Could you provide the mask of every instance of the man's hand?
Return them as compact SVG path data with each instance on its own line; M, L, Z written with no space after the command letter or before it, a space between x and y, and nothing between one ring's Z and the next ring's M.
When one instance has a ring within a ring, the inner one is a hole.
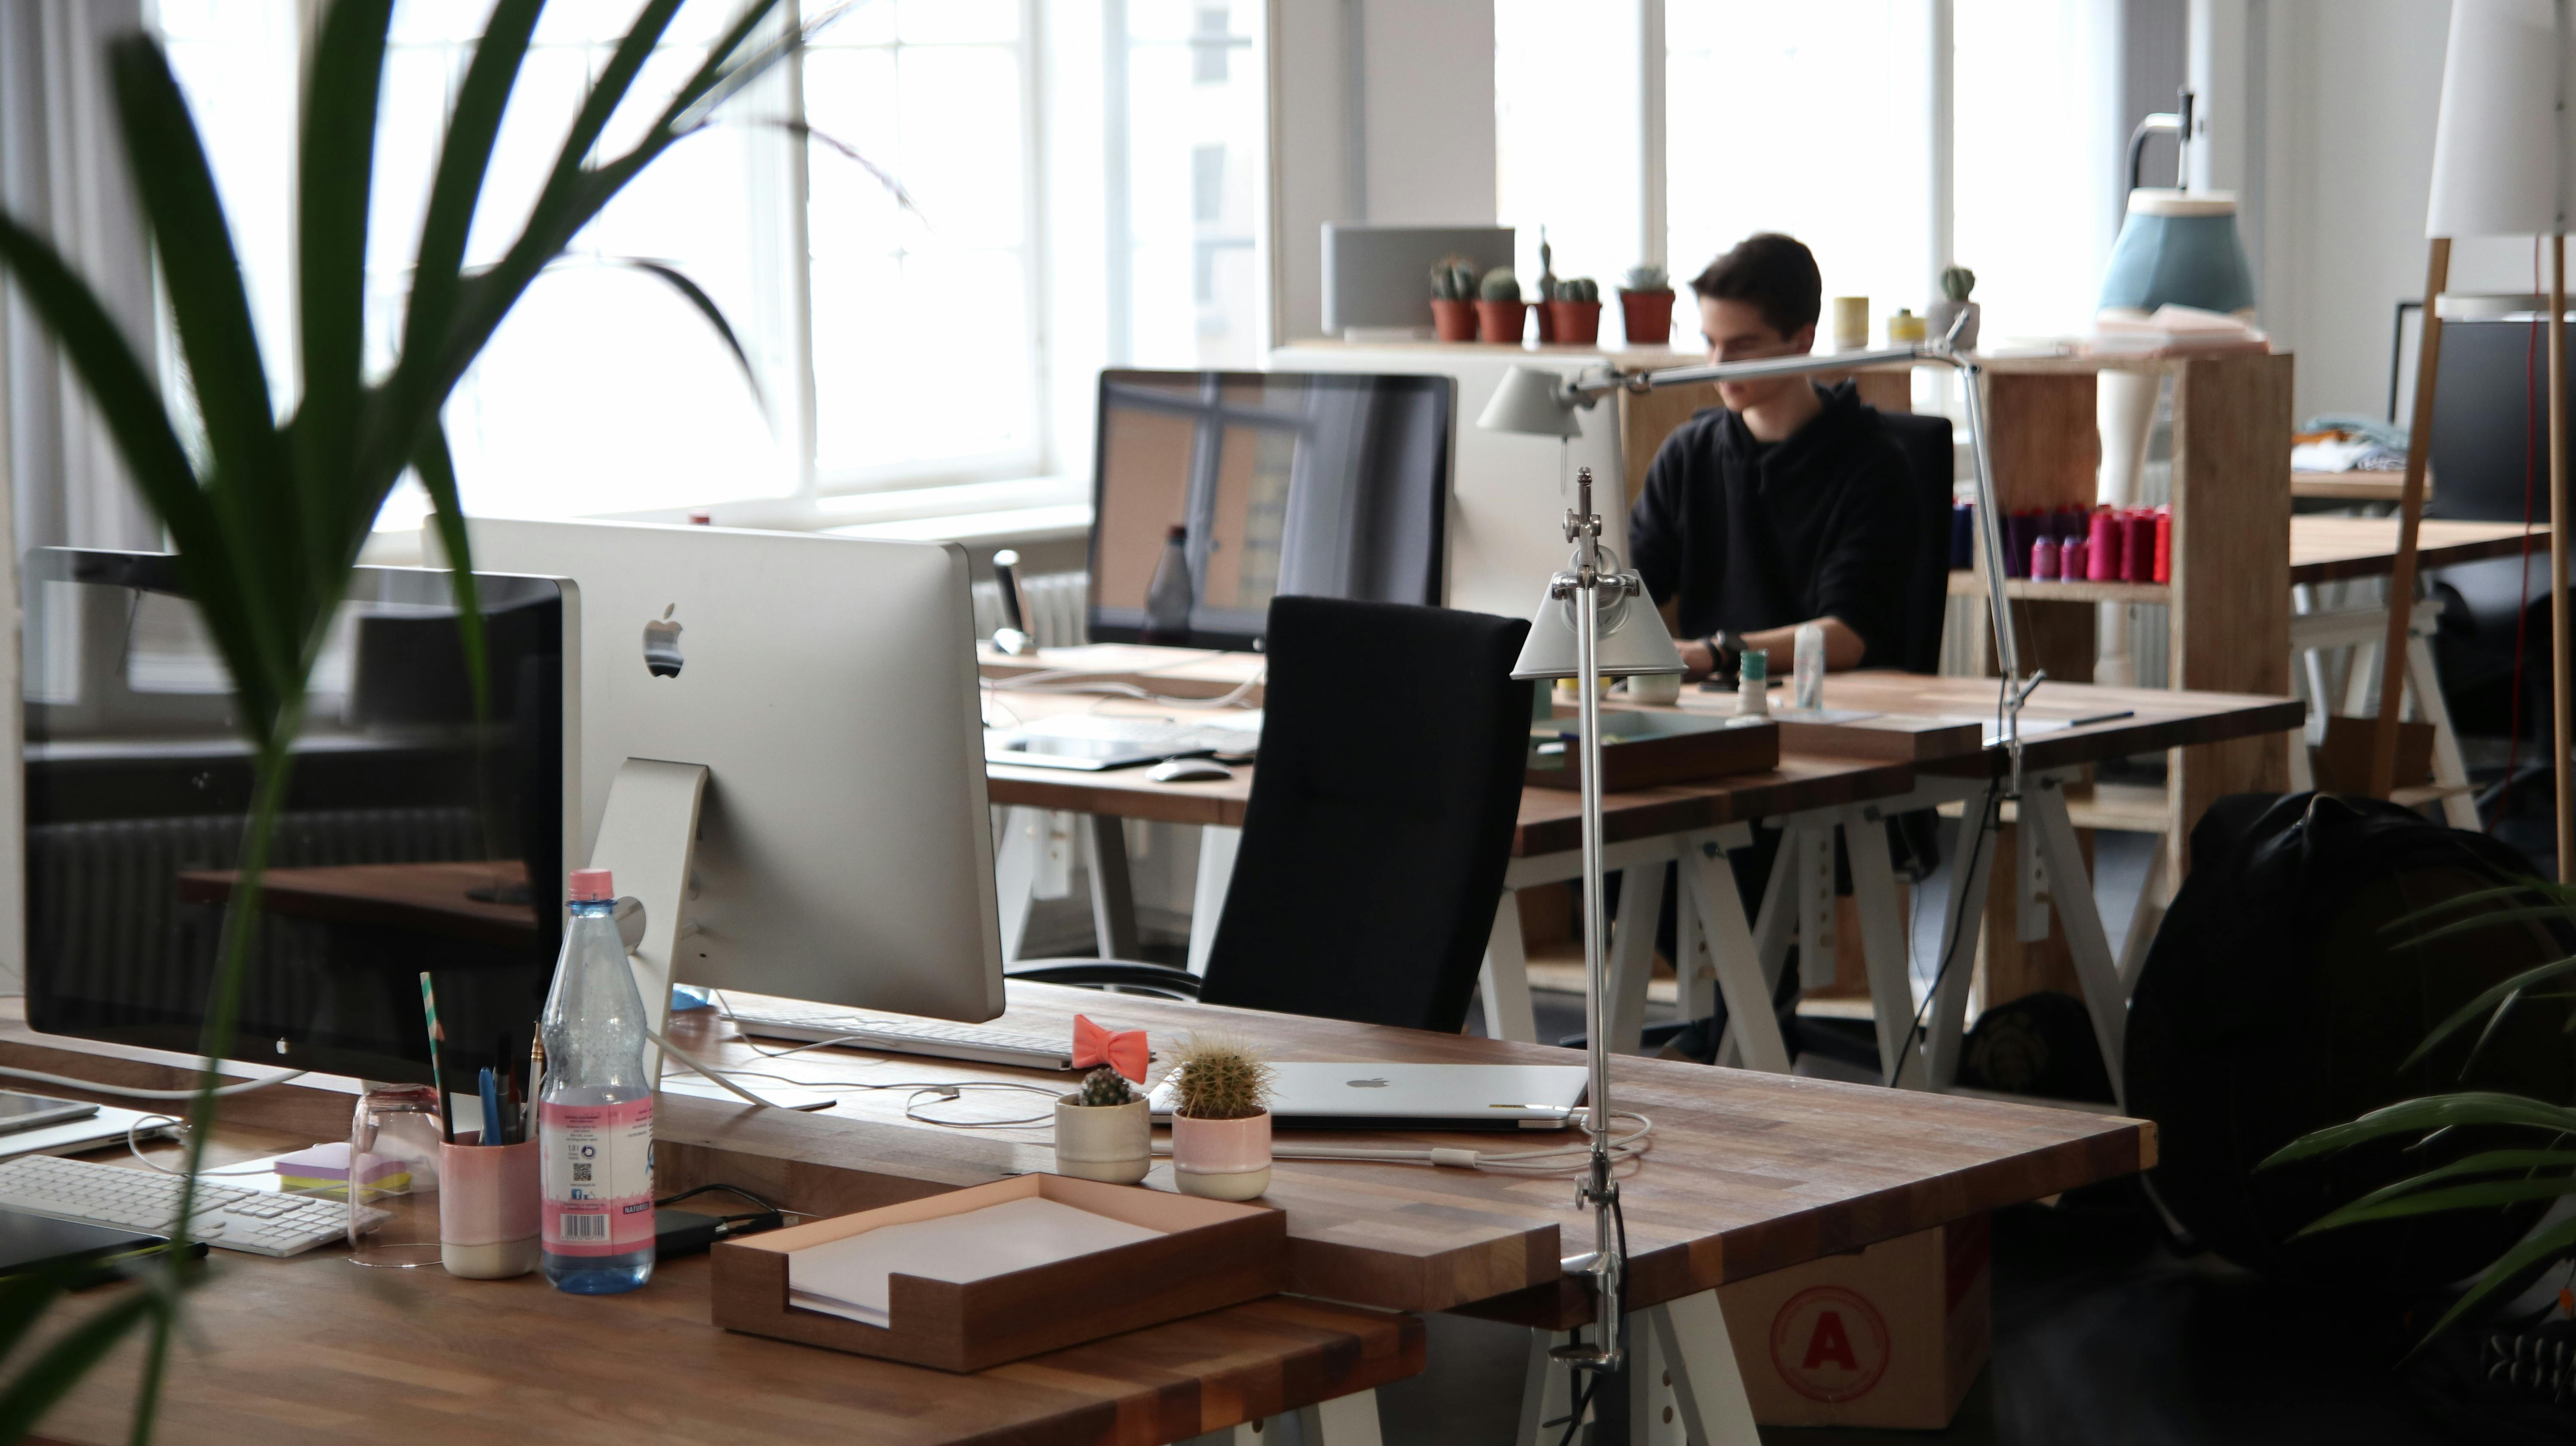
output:
M1711 674L1716 664L1714 652L1703 640L1692 640L1678 643L1677 649L1686 667L1686 681L1697 681L1705 678Z

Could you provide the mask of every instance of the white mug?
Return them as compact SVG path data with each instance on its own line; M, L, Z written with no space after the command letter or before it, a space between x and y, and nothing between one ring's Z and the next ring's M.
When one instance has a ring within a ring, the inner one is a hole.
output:
M1679 674L1632 675L1625 683L1628 698L1637 703L1668 706L1677 703L1681 688L1681 678Z

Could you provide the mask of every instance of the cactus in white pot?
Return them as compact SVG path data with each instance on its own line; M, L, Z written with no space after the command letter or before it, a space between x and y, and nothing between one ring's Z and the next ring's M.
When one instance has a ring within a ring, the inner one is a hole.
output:
M1133 1184L1142 1180L1151 1168L1151 1118L1148 1102L1113 1068L1104 1066L1090 1070L1078 1091L1061 1096L1055 1107L1054 1148L1057 1174L1118 1184Z

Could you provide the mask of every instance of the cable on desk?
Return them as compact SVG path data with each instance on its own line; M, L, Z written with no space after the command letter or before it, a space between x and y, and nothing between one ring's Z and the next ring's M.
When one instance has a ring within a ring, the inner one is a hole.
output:
M198 1097L198 1088L150 1088L126 1086L0 1065L0 1076L37 1082L124 1098L151 1100L189 1100ZM215 1098L229 1098L296 1079L309 1072L300 1068L216 1088Z
M911 1089L903 1110L906 1117L920 1123L959 1129L1017 1128L1050 1122L1053 1102L1064 1094L1061 1089L1012 1081L808 1081L768 1072L707 1065L648 1027L647 1035L680 1063L750 1103L769 1108L785 1108L732 1083L726 1076L738 1075L775 1080L799 1088L816 1089L833 1088L860 1091ZM973 1121L942 1119L920 1113L926 1095L935 1103L957 1100L967 1090L1013 1091L1043 1095L1051 1102L1046 1113L1003 1120ZM770 1052L753 1049L772 1059L798 1050ZM818 1048L833 1041L816 1041L798 1049Z
M183 1142L188 1129L186 1123L177 1117L164 1114L141 1115L128 1125L125 1136L127 1148L135 1160L150 1169L167 1174L184 1176L187 1172L166 1166L144 1154L140 1147L139 1130L156 1122L173 1127L173 1137ZM264 1164L259 1166L219 1170L201 1170L197 1173L202 1178L263 1175L273 1173L274 1165Z

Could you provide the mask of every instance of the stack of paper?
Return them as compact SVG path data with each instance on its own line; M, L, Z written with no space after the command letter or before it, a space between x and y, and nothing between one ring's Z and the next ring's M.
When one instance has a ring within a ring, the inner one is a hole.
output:
M889 1326L889 1274L898 1273L944 1281L968 1282L1144 1241L1165 1233L1031 1196L959 1214L886 1226L789 1254L789 1304L882 1327Z

